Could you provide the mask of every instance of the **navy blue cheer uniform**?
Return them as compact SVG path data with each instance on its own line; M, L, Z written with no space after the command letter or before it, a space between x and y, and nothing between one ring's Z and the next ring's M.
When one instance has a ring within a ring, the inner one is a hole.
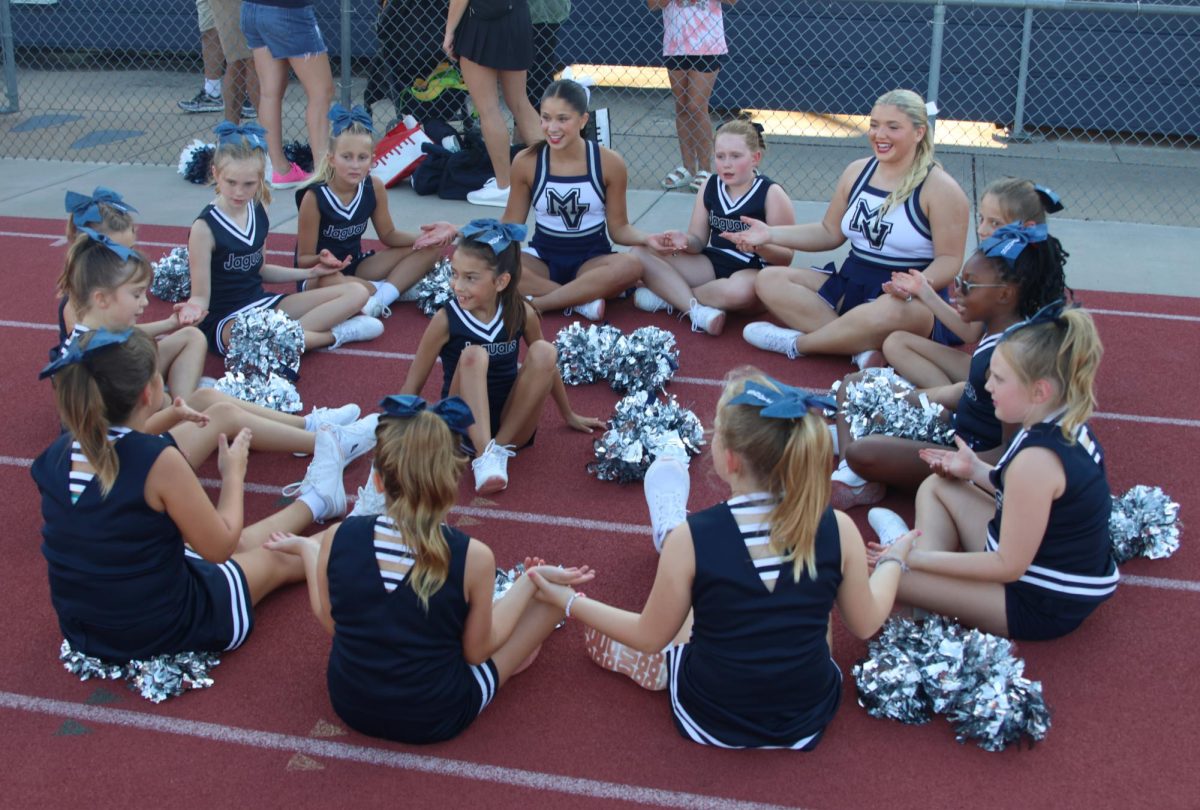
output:
M766 492L737 497L687 517L695 551L696 572L692 590L694 622L690 643L668 648L669 688L676 726L682 735L698 743L730 748L769 747L811 750L836 712L841 698L842 675L831 657L826 637L830 614L842 579L840 537L833 509L827 508L819 523L815 542L816 580L803 570L799 582L793 580L792 564L772 557L753 560L747 545L768 542L766 515L776 503ZM762 515L761 522L739 525L734 513L747 509ZM763 582L777 576L773 592Z
M349 203L342 203L338 195L323 182L298 189L295 194L296 205L299 210L305 193L313 193L320 217L316 254L326 249L340 261L350 256L352 262L340 272L346 275L354 276L361 261L372 255L375 251L363 251L361 240L376 209L376 197L372 178L369 174L360 183L354 196Z
M219 565L208 562L186 548L178 528L166 513L153 510L145 501L144 490L149 471L162 452L175 445L169 435L157 436L115 427L108 433L119 460L119 473L107 497L101 497L100 484L90 473L72 470L73 460L87 462L72 435L65 433L35 460L31 473L42 495L42 552L47 561L51 596L63 635L75 650L109 661L122 661L187 651L222 651L240 646L252 628L252 604L248 585L239 564L231 559Z
M764 268L764 262L758 254L739 251L734 243L719 236L723 232L741 232L750 227L739 219L744 216L766 221L766 205L768 190L775 182L762 175L755 177L750 187L741 197L734 199L729 195L728 188L720 176L712 175L707 181L703 191L703 202L708 214L709 240L701 252L711 261L717 278L727 278L736 272L747 269L758 270Z
M606 193L602 171L601 147L597 142L584 140L588 174L577 176L552 175L550 164L551 150L547 143L537 154L531 200L535 215L535 231L524 251L548 264L550 280L561 285L574 280L581 265L592 258L613 253L606 229Z
M972 355L968 376L954 414L955 433L964 440L972 450L979 452L993 449L1002 443L1002 425L996 416L991 394L986 389L991 357L1002 333L983 336Z
M212 203L205 207L197 219L205 221L212 232L214 243L210 264L210 289L209 312L198 326L206 336L210 350L223 356L227 349L221 336L226 323L244 310L276 306L283 296L266 294L260 272L264 264L264 248L269 226L269 220L265 208L257 200L249 212L245 229L241 228Z
M348 517L338 529L331 544L327 567L328 590L335 632L326 675L332 706L346 723L361 733L406 743L433 743L451 738L462 732L489 703L497 690L498 674L492 660L472 666L463 658L462 635L468 612L464 581L469 536L443 524L442 532L450 550L447 581L429 598L427 611L397 566L410 567L414 559L388 516Z
M1063 436L1058 415L1019 432L989 477L996 491L996 512L987 529L987 550L998 550L1002 519L1005 470L1021 450L1033 447L1045 448L1057 455L1065 474L1066 486L1062 495L1052 502L1046 531L1032 563L1018 581L1005 584L1006 612L1009 634L1013 639L1040 640L1055 638L1073 631L1098 605L1113 594L1120 578L1112 552L1109 524L1112 499L1104 465L1103 451L1086 424L1076 429L1073 444Z
M441 398L447 397L463 350L472 345L479 345L488 353L487 388L492 436L498 431L504 406L515 382L518 372L519 345L522 332L509 339L504 318L503 302L498 301L495 315L489 323L483 323L459 305L457 299L452 297L444 308L448 318L449 338L440 351L444 374Z

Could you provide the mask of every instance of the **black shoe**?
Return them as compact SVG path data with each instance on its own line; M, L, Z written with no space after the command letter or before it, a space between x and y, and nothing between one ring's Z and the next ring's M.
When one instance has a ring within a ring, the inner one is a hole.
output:
M203 88L196 96L191 99L178 101L177 106L186 113L195 113L216 112L223 111L224 107L223 100L218 96L209 95Z

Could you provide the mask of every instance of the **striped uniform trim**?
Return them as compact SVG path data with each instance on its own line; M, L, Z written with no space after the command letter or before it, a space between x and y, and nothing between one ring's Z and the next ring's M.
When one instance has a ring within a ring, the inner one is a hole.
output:
M451 297L448 303L466 328L476 335L482 340L488 342L496 342L504 332L503 302L497 301L496 311L491 321L484 323L479 320L468 311L462 308L455 297Z
M225 647L226 651L236 649L244 642L250 629L249 596L244 576L236 562L232 559L220 564L214 564L225 577L229 589L232 631L229 644ZM185 556L200 560L205 559L190 548L185 548Z
M480 692L481 698L479 714L487 707L495 696L498 686L498 672L493 661L490 659L479 665L471 665L469 668Z
M727 503L741 531L743 540L761 580L769 589L773 588L785 563L784 557L779 555L755 557L756 550L768 545L770 541L770 524L762 520L754 520L758 516L766 517L777 505L779 499L767 492L756 492L729 499Z
M606 191L601 176L602 157L599 143L585 140L587 168L586 176L600 203L606 206ZM535 169L535 175L530 199L536 203L540 198L549 182L549 147L547 144L538 156ZM553 228L543 221L536 224L538 228L555 237L576 239L605 232L607 225L605 216L600 216L598 222L591 227L573 231Z
M362 200L363 194L363 184L371 181L369 176L358 185L356 192L349 204L343 204L337 195L327 186L321 186L319 190L330 206L333 211L347 220L352 220Z
M285 296L279 294L264 297L242 307L219 320L216 327L216 340L218 351L223 357L229 349L225 344L222 336L225 325L233 320L241 313L260 308L271 308Z
M215 205L211 209L214 220L233 237L249 246L253 246L255 240L257 223L256 208L252 204L248 209L247 224L244 230Z
M852 247L848 253L866 264L882 267L900 269L922 269L932 262L932 257L926 258L902 257L890 257L878 254L870 255L861 252Z
M376 560L384 587L390 593L400 586L415 563L415 559L410 549L401 542L401 534L392 519L384 514L376 517L374 547Z
M1050 591L1071 595L1093 597L1098 599L1114 592L1120 579L1120 573L1115 565L1111 574L1097 576L1074 574L1036 565L1030 565L1018 581ZM986 546L988 551L995 552L999 547L998 541L989 529Z
M71 457L72 467L68 474L69 488L72 505L76 504L88 485L95 479L95 472L74 469L74 465L79 464L90 465L90 461L82 451L79 441L73 441ZM114 443L132 430L126 427L115 426L108 429L107 438L110 443Z
M999 341L1003 334L1002 332L992 334L984 335L975 349L972 354L973 357L993 348Z
M61 345L59 351L61 356L65 356L70 346L82 335L90 331L89 327L84 326L80 324L76 324L66 339Z

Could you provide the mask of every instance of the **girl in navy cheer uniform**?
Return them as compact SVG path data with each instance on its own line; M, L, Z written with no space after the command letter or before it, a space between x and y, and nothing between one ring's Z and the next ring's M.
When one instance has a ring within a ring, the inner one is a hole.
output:
M687 469L671 455L659 456L646 475L646 492L655 533L668 529L653 587L641 614L618 609L532 574L545 597L590 627L589 649L600 665L629 674L644 688L669 688L676 726L682 735L698 743L726 747L813 749L838 708L843 677L831 657L828 633L834 602L849 630L863 639L875 632L889 614L913 533L898 540L869 577L862 541L851 519L829 507L830 435L818 410L829 402L765 377L751 369L731 379L720 398L712 443L713 468L731 490L731 499L684 519L688 488Z
M371 488L382 493L382 513L352 517L312 539L277 533L267 547L298 555L304 562L313 612L333 637L327 675L331 704L349 726L363 733L407 743L431 743L449 739L464 730L493 699L498 688L527 665L563 615L561 608L533 600L536 590L528 573L522 575L493 606L495 559L489 547L444 523L456 497L463 463L458 438L473 421L469 408L456 397L429 408L420 397L400 395L383 400ZM539 559L526 559L526 565L550 581L576 585L591 579L590 571L543 566Z
M31 471L42 498L43 552L48 564L51 597L62 632L74 650L116 662L184 651L218 651L239 647L253 625L253 605L275 588L303 577L302 565L290 557L261 547L272 531L295 531L324 516L310 507L308 496L243 531L243 491L250 435L245 429L230 442L220 438L218 466L223 484L216 508L170 436L142 433L146 420L158 410L163 391L153 340L135 328L116 333L101 329L85 333L42 373L54 375L59 413L67 429L34 463ZM340 488L340 465L335 476L325 476L323 492L307 488L304 495L335 502ZM312 466L336 464L338 460L321 451Z
M953 616L985 631L1018 639L1051 639L1070 632L1115 591L1119 578L1108 529L1111 501L1102 448L1087 421L1095 406L1093 383L1103 351L1092 318L1080 308L1063 311L1059 302L1009 330L993 353L988 384L999 419L1022 426L995 467L982 462L960 439L958 450L922 450L921 455L939 475L931 476L918 492L916 525L925 535L908 559L911 570L901 581L900 599L914 606Z

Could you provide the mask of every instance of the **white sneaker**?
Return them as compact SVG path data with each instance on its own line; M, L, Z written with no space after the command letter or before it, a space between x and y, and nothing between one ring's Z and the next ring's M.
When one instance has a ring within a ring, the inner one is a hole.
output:
M797 330L787 329L768 322L754 322L747 325L743 331L743 337L749 343L759 349L776 352L786 355L790 359L794 359L800 356L795 347L795 339L804 333Z
M647 470L643 483L645 496L649 510L652 529L652 539L656 550L660 552L666 535L677 526L686 521L688 496L690 491L690 478L687 466L673 453L663 453L656 457Z
M351 517L369 515L378 515L386 513L386 499L383 493L376 488L373 478L375 471L373 465L370 470L365 484L357 489L357 498L354 506L348 516Z
M505 489L508 483L507 466L507 459L516 455L511 445L498 445L493 438L488 444L480 455L472 461L472 467L474 474L476 492L480 494L491 494Z
M564 315L569 315L573 312L590 321L599 321L603 319L606 305L604 299L596 299L590 302L570 308L564 309Z
M906 523L895 511L877 507L868 511L868 523L878 536L880 545L888 547L910 530Z
M371 340L380 336L384 330L384 325L379 319L363 315L357 315L335 326L330 330L334 338L334 344L329 348L337 348L346 343Z
M358 419L360 415L360 407L352 402L337 408L316 407L306 416L304 430L312 432L318 430L324 425L349 425Z
M510 188L499 189L495 177L488 180L481 189L468 193L467 200L471 204L504 208L507 204L509 196Z
M361 310L362 314L368 317L379 319L382 318L387 318L391 316L391 312L390 307L382 303L376 295L372 295L368 300Z
M853 355L852 360L853 364L860 370L864 370L871 368L883 367L887 363L881 351L870 349Z
M634 293L634 304L636 308L643 311L652 313L665 309L668 314L672 314L674 310L670 304L647 287L637 287Z
M332 428L326 427L316 432L314 453L303 480L286 486L282 490L282 495L296 497L311 505L314 522L323 523L327 518L340 516L346 510L346 498L342 475L344 464L342 452ZM319 506L313 504L314 498L322 501Z
M689 317L691 321L691 331L703 331L714 336L720 335L725 324L726 313L720 309L700 304L694 297L690 302Z
M373 448L376 442L376 431L380 414L373 413L349 425L339 426L334 426L330 428L337 440L340 449L344 457L344 464L347 465Z
M835 458L838 457L840 448L839 447L840 443L838 433L838 426L836 422L830 424L827 426L831 435L832 445L832 452Z

